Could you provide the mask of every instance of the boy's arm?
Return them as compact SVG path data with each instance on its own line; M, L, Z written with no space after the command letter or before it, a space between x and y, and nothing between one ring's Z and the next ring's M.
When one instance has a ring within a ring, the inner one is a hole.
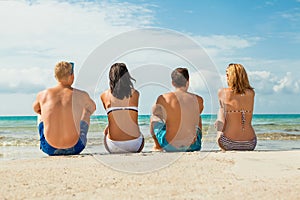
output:
M199 112L199 121L198 126L202 131L202 119L201 114L204 108L203 98L199 96L196 98L198 98Z
M38 94L36 98L36 99L33 104L33 109L35 113L36 111L36 113L41 115L41 107L39 102L40 94Z
M86 103L83 105L83 109L81 119L82 120L88 123L89 125L90 121L90 116L93 114L96 109L96 104L94 102L90 97L87 92L84 92L82 98L82 100Z
M154 124L158 122L162 122L165 123L166 121L166 113L163 106L161 104L163 100L161 99L164 97L160 96L159 96L157 100L155 105L153 106L152 110L152 114L150 120L150 132L154 141L154 145L153 150L157 151L161 151L163 150L158 141L155 134L154 129Z
M95 111L96 109L96 105L94 101L89 97L88 98L88 105L86 109L87 109L91 116Z
M202 132L202 118L200 114L199 117L199 121L198 126L201 130Z

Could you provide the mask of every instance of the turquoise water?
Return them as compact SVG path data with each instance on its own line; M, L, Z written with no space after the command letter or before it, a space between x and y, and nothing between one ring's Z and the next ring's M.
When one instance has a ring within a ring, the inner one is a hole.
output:
M2 116L0 119L0 159L10 159L42 156L46 155L39 150L39 138L37 130L37 116ZM287 150L300 149L300 114L257 114L253 116L252 124L256 132L258 139L258 144L255 150ZM91 153L104 153L105 151L103 145L103 131L107 123L107 116L91 116L91 124L88 135L88 144L85 151ZM218 150L218 147L215 142L215 130L213 125L217 115L202 115L204 136L203 139L203 151ZM144 151L150 151L153 143L149 130L150 115L139 115L139 126L146 139Z

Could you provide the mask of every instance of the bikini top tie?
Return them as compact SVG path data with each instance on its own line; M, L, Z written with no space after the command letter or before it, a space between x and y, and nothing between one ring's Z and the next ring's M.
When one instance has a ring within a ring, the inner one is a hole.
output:
M241 113L241 121L242 129L244 132L245 128L246 117L245 113L252 113L252 111L242 109L240 110L229 110L224 112L229 113Z

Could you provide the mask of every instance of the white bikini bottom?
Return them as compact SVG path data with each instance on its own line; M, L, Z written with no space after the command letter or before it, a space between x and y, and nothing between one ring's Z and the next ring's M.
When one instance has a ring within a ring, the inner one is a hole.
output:
M104 144L107 151L111 153L127 153L129 152L134 153L139 152L142 150L144 143L144 138L142 134L139 134L141 135L137 138L132 140L120 141L115 141L108 138L107 135L105 135L104 140Z

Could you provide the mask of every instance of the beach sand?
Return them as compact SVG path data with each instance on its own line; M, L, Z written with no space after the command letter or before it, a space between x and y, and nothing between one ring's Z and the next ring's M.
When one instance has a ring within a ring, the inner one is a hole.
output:
M0 199L242 199L300 199L300 151L265 151L243 152L217 152L172 153L150 152L135 154L122 154L116 155L100 154L96 155L86 154L75 156L44 157L42 158L4 161L0 162Z

